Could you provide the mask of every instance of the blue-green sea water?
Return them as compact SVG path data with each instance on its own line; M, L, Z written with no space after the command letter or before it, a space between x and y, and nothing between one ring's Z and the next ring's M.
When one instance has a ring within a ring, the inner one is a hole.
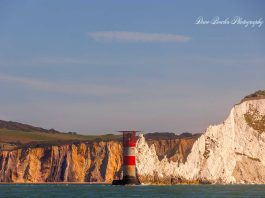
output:
M210 197L221 197L219 198L228 197L265 197L265 185L185 185L163 186L120 186L104 185L82 184L0 184L0 197L27 197L31 198L36 197L40 198L53 197L51 198L60 197L64 198L73 197L106 197L110 198L113 197L117 198L124 197L122 198L131 197L148 197L152 198L161 197L179 197L184 198L201 197L205 198Z

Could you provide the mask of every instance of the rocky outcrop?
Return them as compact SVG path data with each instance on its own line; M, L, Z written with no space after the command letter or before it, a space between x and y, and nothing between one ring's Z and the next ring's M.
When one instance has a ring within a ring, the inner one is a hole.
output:
M137 172L142 183L158 183L161 181L179 181L179 183L188 181L192 182L207 183L257 183L265 184L265 133L264 128L265 124L264 120L265 116L265 99L247 100L233 107L226 121L219 125L209 126L206 130L193 145L190 153L187 157L187 160L182 162L179 161L175 162L166 157L160 160L157 154L154 143L150 147L145 140L144 136L140 136L137 145Z
M108 142L101 141L90 144L86 144L84 143L58 146L53 146L42 148L26 148L9 151L2 151L0 154L0 181L3 182L82 182L86 181L93 182L111 182L114 178L119 179L121 172L122 158L121 154L122 150L121 143L112 141Z
M185 162L189 153L190 153L192 146L197 139L198 139L201 134L197 134L195 135L191 135L193 136L183 138L179 137L171 139L153 140L151 139L147 140L148 147L149 146L154 145L155 150L159 160L161 160L166 156L167 159L174 162Z
M99 142L88 143L68 144L57 146L48 146L42 145L39 147L15 149L11 151L4 151L0 152L0 182L105 182L110 183L114 179L119 179L122 175L121 171L122 161L122 147L120 141L101 141ZM146 142L151 145L153 144L159 156L168 156L173 161L183 161L186 157L194 142L200 135L191 135L187 137L183 137L175 135L169 138L165 136L161 136L162 139L151 138L152 134L149 134L149 138Z
M137 171L137 175L141 183L173 184L180 183L215 183L228 184L230 183L265 184L265 99L260 97L257 99L249 98L234 106L231 111L227 119L220 125L209 126L203 134L194 135L186 134L183 136L159 134L154 134L147 136L147 140L143 135L140 135L137 144L136 153L137 161L136 165ZM114 179L120 179L122 175L121 171L122 161L122 147L120 141L116 140L114 141L105 141L69 144L53 146L39 146L28 148L13 149L10 151L0 151L0 182L106 182L110 183ZM166 135L167 139L162 136Z

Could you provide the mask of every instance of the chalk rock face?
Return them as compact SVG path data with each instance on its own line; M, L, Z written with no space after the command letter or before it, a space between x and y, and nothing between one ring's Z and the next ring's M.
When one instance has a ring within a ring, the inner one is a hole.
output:
M187 159L187 157L191 150L192 146L196 140L200 137L201 134L193 134L195 135L190 134L189 136L185 137L186 136L182 137L181 136L173 138L165 139L162 138L153 140L151 139L147 139L147 142L149 146L154 145L156 153L160 161L161 160L166 156L169 160L176 162L185 162Z
M265 184L265 99L261 97L258 101L249 97L247 100L233 107L228 117L222 124L208 127L206 131L202 134L165 138L146 138L142 135L138 138L136 153L137 161L136 165L138 178L143 183L162 183L166 184L185 183L246 183ZM27 147L18 148L10 151L6 150L0 151L0 182L106 182L111 183L113 179L120 179L122 176L121 172L122 166L122 145L120 141L91 142L37 147L33 148Z
M91 182L110 182L114 179L120 179L122 162L122 145L118 142L112 141L106 142L102 141L87 144L83 143L66 145L35 148L24 148L11 151L4 151L0 152L0 182L82 182L86 181Z
M159 160L155 150L154 145L148 146L143 135L141 135L137 143L137 172L142 183L164 182L169 183L173 180L180 182L182 181L187 182L197 181L198 182L223 183L265 183L265 99L248 100L233 107L227 119L222 124L208 127L206 131L201 135L193 145L190 153L185 162L175 162L166 158Z
M120 141L99 141L101 142L81 143L49 146L45 146L34 148L20 148L9 151L0 151L0 182L104 182L111 183L113 179L120 179L122 176L122 145ZM156 140L150 139L146 141L149 145L153 144L154 153L159 153L158 156L167 155L171 159L175 161L182 161L187 158L188 152L190 151L193 144L200 135L194 135L188 138L176 137L166 140L162 139Z

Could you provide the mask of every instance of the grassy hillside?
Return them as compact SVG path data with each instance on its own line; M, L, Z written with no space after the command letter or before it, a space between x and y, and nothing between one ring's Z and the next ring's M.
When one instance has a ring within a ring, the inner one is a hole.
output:
M17 148L28 147L44 147L54 145L59 145L71 143L88 142L96 141L119 140L123 139L121 134L113 135L115 134L95 135L80 135L75 132L71 132L65 133L57 131L53 129L49 129L49 130L42 128L16 122L0 120L0 150L12 150ZM149 133L144 135L148 139L171 139L187 137L192 137L193 135L189 133L184 133L180 135L177 135L173 133L163 132L158 132L154 133Z
M248 95L241 100L241 103L245 101L257 99L265 99L265 90L258 90L260 91L256 91L255 93Z
M33 131L29 132L16 130L2 129L0 129L0 142L4 142L15 143L24 144L33 142L50 141L48 142L63 141L80 140L82 141L100 139L104 140L111 139L115 139L120 137L121 136L109 134L100 136L92 135L88 135L90 136L82 135L76 135L65 133L46 133L37 131Z
M0 120L0 150L10 150L14 149L18 147L30 147L39 146L54 145L58 145L66 143L89 141L109 140L113 140L121 138L121 135L105 134L107 135L81 135L74 132L65 133L57 131L53 129L48 130L42 128L15 122L7 121Z

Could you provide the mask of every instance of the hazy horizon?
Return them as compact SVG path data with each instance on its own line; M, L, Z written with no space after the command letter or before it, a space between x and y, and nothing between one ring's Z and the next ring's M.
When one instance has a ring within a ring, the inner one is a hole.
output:
M4 1L0 1L0 94L0 119L9 120L62 131L74 131L84 134L93 134L112 133L119 130L134 129L149 132L159 131L164 132L182 132L201 133L211 124L218 124L225 120L234 104L238 103L243 97L256 91L265 89L265 23L259 27L245 27L241 25L199 25L195 23L199 16L208 21L217 16L222 20L238 16L248 20L265 20L265 1L217 1L191 2L193 1L163 3L159 1L136 1L132 2L116 1L109 2L87 1L35 1L31 0L19 1Z

